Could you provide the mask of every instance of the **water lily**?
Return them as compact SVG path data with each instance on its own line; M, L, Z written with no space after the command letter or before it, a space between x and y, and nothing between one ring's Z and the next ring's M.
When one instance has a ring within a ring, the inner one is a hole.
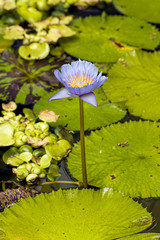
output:
M98 69L95 65L90 62L82 60L78 60L78 61L73 62L70 64L66 64L62 65L61 70L61 71L57 70L53 71L56 77L65 87L65 88L58 92L49 99L49 101L59 99L71 97L79 97L84 101L94 106L97 106L96 98L93 92L92 91L96 89L102 85L107 79L107 77L103 76L101 71L98 75Z
M96 98L93 92L92 91L96 89L102 85L107 79L107 77L103 76L101 71L98 75L98 69L95 65L90 62L82 60L78 59L80 60L70 63L72 64L66 64L62 65L61 70L61 71L57 70L53 71L56 77L65 87L65 88L58 92L50 98L49 97L49 101L59 99L71 97L79 97L80 115L80 130L81 152L82 167L83 183L83 187L86 188L88 187L87 178L87 171L86 166L85 151L84 128L84 118L83 101L84 101L94 106L97 106Z

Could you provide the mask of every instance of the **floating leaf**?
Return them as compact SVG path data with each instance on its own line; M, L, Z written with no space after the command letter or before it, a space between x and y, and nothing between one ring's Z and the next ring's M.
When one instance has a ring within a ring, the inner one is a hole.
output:
M148 0L131 0L133 1L127 0L113 0L113 2L116 8L121 12L126 15L127 15L144 20L150 22L156 23L160 23L160 1L158 0L154 0L154 4L152 1Z
M115 104L109 103L104 93L101 88L98 89L93 92L97 95L96 96L98 104L98 108L84 102L84 107L85 129L94 129L101 126L105 126L106 125L117 121L121 119L125 116L126 112L126 111L120 108ZM55 126L60 125L64 126L67 125L67 129L72 130L79 130L80 126L79 113L79 98L77 97L71 98L52 101L48 102L49 96L50 98L53 94L50 93L43 96L35 105L33 111L38 115L41 110L45 110L46 109L55 111L60 116L56 122L56 124L53 123L50 125Z
M42 12L38 11L36 8L32 7L27 7L27 3L26 5L25 7L25 4L21 6L17 6L17 9L16 9L19 15L21 16L27 21L31 23L32 23L36 22L41 21L42 17Z
M6 48L10 47L13 43L13 40L8 40L4 39L3 35L4 37L4 29L2 28L0 28L0 53Z
M62 38L62 35L59 29L57 28L52 28L48 30L48 33L46 33L46 36L43 36L43 31L42 34L43 41L56 43L61 36ZM37 34L39 35L37 36L40 36L41 32Z
M63 52L64 54L64 49L62 47L56 46L58 47L53 47L51 46L50 54L53 56L58 57L62 56Z
M7 164L13 166L18 166L22 164L24 162L29 162L32 158L32 154L29 152L21 152L23 153L16 155L18 154L12 155L10 155L5 162ZM8 152L10 150L9 148Z
M16 8L16 4L15 0L1 0L1 2L2 6L0 7L2 7L6 10L11 10L15 8Z
M58 161L59 161L64 157L66 157L71 150L71 145L67 140L63 139L60 140L53 144L48 144L45 146L44 147L47 154L48 155L52 157L54 159Z
M1 16L1 21L0 19L1 25L0 23L1 27L3 26L6 27L13 25L17 25L24 21L24 19L19 15L18 14L16 11L16 9L9 11L4 11ZM1 7L0 5L0 9L1 11Z
M47 11L51 8L49 8L47 0L42 0L40 1L36 1L37 6L38 10L43 11Z
M79 190L71 190L65 191L59 190L50 194L42 194L38 195L34 198L28 198L16 204L10 209L6 209L0 216L1 226L0 233L6 235L2 239L6 240L27 239L35 240L39 239L43 240L50 239L58 240L62 239L79 240L85 239L90 240L103 240L107 239L110 240L128 236L141 231L152 223L152 219L149 213L138 204L131 199L124 197L119 193L115 193L111 190L106 193L102 191L86 190ZM155 234L155 236L160 236L160 234ZM32 218L32 224L30 221Z
M36 137L28 136L27 139L27 143L32 145L32 146L36 148L44 145L48 143L49 143L49 139L46 138L42 139L39 137L40 138Z
M49 26L55 24L59 24L59 19L60 18L51 16L47 18L46 19L41 21L42 22L37 22L29 24L30 27L32 27L38 32L48 28Z
M108 98L113 102L118 102L123 101L128 109L130 113L141 117L147 119L157 120L160 119L160 87L159 83L160 73L160 52L151 53L140 51L134 51L128 54L124 57L119 59L118 63L114 65L110 71L108 80L104 83L103 88Z
M11 101L12 102L6 103L8 104L2 103L2 109L9 112L10 111L15 111L17 107L17 104L15 102Z
M60 83L55 77L52 70L59 68L63 64L69 62L69 59L63 57L58 59L48 58L42 61L31 61L29 62L22 59L17 53L10 49L5 51L1 54L0 63L0 98L3 100L14 100L21 103L32 103L37 100L42 96L49 92L61 87Z
M60 34L61 33L63 37L69 37L75 35L76 32L72 30L72 29L67 26L63 24L59 25L55 25L55 27L56 27L60 30Z
M53 111L49 110L43 110L39 113L38 117L39 119L45 122L56 122L59 117L59 115L56 115Z
M9 122L5 122L5 123L0 124L0 146L8 146L14 144L15 141L13 136L14 132L14 128Z
M99 131L93 132L85 139L88 182L91 185L99 187L112 187L115 189L133 197L141 196L142 198L160 196L160 177L159 179L160 173L160 125L152 122L127 122L123 124L112 125ZM82 182L81 158L80 153L80 142L73 147L68 159L68 167L73 177Z
M27 118L29 120L36 120L36 117L31 109L27 108L23 108L23 113L26 119Z
M90 16L83 19L80 18L74 21L70 27L78 33L73 37L60 40L60 43L66 52L76 57L84 59L90 61L102 63L112 62L116 62L119 57L125 53L130 51L136 48L140 48L153 49L158 46L160 39L160 34L157 29L153 26L141 20L123 16L108 16L104 17L96 16Z
M31 43L30 45L24 46L20 46L20 47L18 51L21 57L22 57L27 60L39 59L43 59L47 57L49 53L50 49L49 45L47 44L49 43Z
M7 161L10 156L14 156L19 155L18 149L15 147L11 147L5 152L4 152L3 156L3 160L7 165Z
M23 39L24 37L25 31L22 27L18 25L13 25L15 26L10 26L5 28L4 33L4 39L11 40L15 39L15 40L19 39Z
M42 156L40 160L40 165L42 168L46 168L50 166L51 160L52 158L48 155L46 154Z

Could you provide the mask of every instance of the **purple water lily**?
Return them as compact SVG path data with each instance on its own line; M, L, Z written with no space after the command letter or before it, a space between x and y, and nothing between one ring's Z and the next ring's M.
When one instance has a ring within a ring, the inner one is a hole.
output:
M72 62L70 66L70 64L66 64L62 65L61 69L61 73L59 70L55 70L54 73L56 77L66 88L58 92L50 98L49 97L49 101L58 99L67 98L72 96L75 97L79 97L84 101L94 106L97 106L96 98L93 92L92 91L96 89L102 85L107 79L107 77L103 76L101 71L98 76L98 68L93 64L87 61L77 60L79 61Z

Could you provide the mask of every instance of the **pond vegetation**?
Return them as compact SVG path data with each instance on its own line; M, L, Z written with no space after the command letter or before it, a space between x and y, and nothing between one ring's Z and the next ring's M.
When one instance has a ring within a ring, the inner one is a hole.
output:
M0 126L0 151L1 155L0 166L0 205L2 213L0 215L0 239L7 240L59 240L63 239L74 240L90 239L95 240L112 240L116 239L141 240L160 239L159 217L153 210L159 201L160 193L160 109L159 105L160 97L159 77L160 73L160 55L159 51L160 41L160 1L140 0L38 0L1 0L0 5L0 88L1 109ZM82 138L79 142L81 129L78 100L84 107L84 119L87 186L84 183L81 160ZM103 76L97 74L103 70ZM107 80L98 85L98 81ZM69 79L66 84L65 78ZM158 213L160 208L158 204Z

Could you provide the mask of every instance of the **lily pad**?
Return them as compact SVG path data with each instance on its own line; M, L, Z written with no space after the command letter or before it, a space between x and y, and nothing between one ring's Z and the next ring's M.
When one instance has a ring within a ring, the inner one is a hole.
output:
M90 240L103 240L107 239L110 240L129 236L141 231L152 224L152 220L151 215L140 205L129 198L123 197L120 193L116 193L110 190L106 193L102 191L86 190L70 190L66 191L58 190L57 192L53 192L50 194L41 194L33 198L22 199L20 203L15 203L11 209L7 209L0 215L1 227L0 232L3 237L1 239L7 240L26 239L30 239L35 240L39 239L43 240L50 239L58 240L62 239L79 240L85 239ZM154 235L159 237L160 235L155 233ZM32 218L32 224L30 221Z
M86 149L86 155L88 179L88 184L99 187L112 187L117 190L122 192L126 195L130 195L131 197L135 197L139 196L144 198L149 197L155 197L160 196L160 187L159 189L160 181L160 156L159 152L160 146L160 124L149 122L143 122L127 122L123 124L117 124L104 128L100 131L92 132L90 136L86 137L85 141ZM82 182L81 156L80 149L80 142L72 148L72 152L69 154L68 161L68 167L70 172L73 176L75 178Z
M126 15L141 19L146 21L156 23L160 23L160 1L158 0L154 0L154 4L152 1L148 0L131 0L133 1L127 0L113 0L113 2L116 8L121 12Z
M13 100L17 102L24 103L32 103L36 100L40 99L40 97L53 90L61 87L60 83L55 77L52 71L58 68L63 64L69 62L69 59L62 57L56 60L54 57L48 58L42 61L26 61L21 58L18 53L10 49L3 51L0 57L0 99L7 101Z
M67 53L76 57L95 62L104 63L112 62L116 62L120 56L136 48L154 49L158 46L160 39L160 34L157 29L153 26L141 20L129 17L123 16L103 16L89 16L84 19L80 18L74 21L70 26L77 34L70 38L66 38L59 41L61 45Z
M39 59L43 59L47 57L49 53L50 49L49 45L47 44L49 43L31 43L31 44L26 46L22 46L20 47L18 53L19 51L20 56L27 60Z
M47 94L40 99L35 105L33 109L34 113L38 115L40 111L47 109L49 110L53 110L56 114L60 115L55 124L51 122L51 126L55 126L59 125L66 126L67 129L72 130L79 130L80 126L79 111L79 98L77 97L52 101L48 102L49 97L50 97L55 93L49 94ZM115 104L109 103L104 93L101 88L99 88L93 92L95 93L97 99L98 107L95 107L89 104L84 102L84 107L85 129L94 129L98 127L107 125L116 122L124 117L126 113L126 111L120 108Z
M108 98L113 102L121 102L119 101L125 102L125 104L131 114L142 117L142 118L156 120L160 119L160 93L159 95L160 89L159 81L160 77L160 64L159 66L160 58L160 52L151 53L140 51L134 51L128 54L124 57L119 59L119 60L113 67L110 71L108 80L104 83L103 88Z
M13 144L14 144L15 141L13 136L14 134L14 128L9 122L5 122L5 123L0 124L0 146L9 146Z

